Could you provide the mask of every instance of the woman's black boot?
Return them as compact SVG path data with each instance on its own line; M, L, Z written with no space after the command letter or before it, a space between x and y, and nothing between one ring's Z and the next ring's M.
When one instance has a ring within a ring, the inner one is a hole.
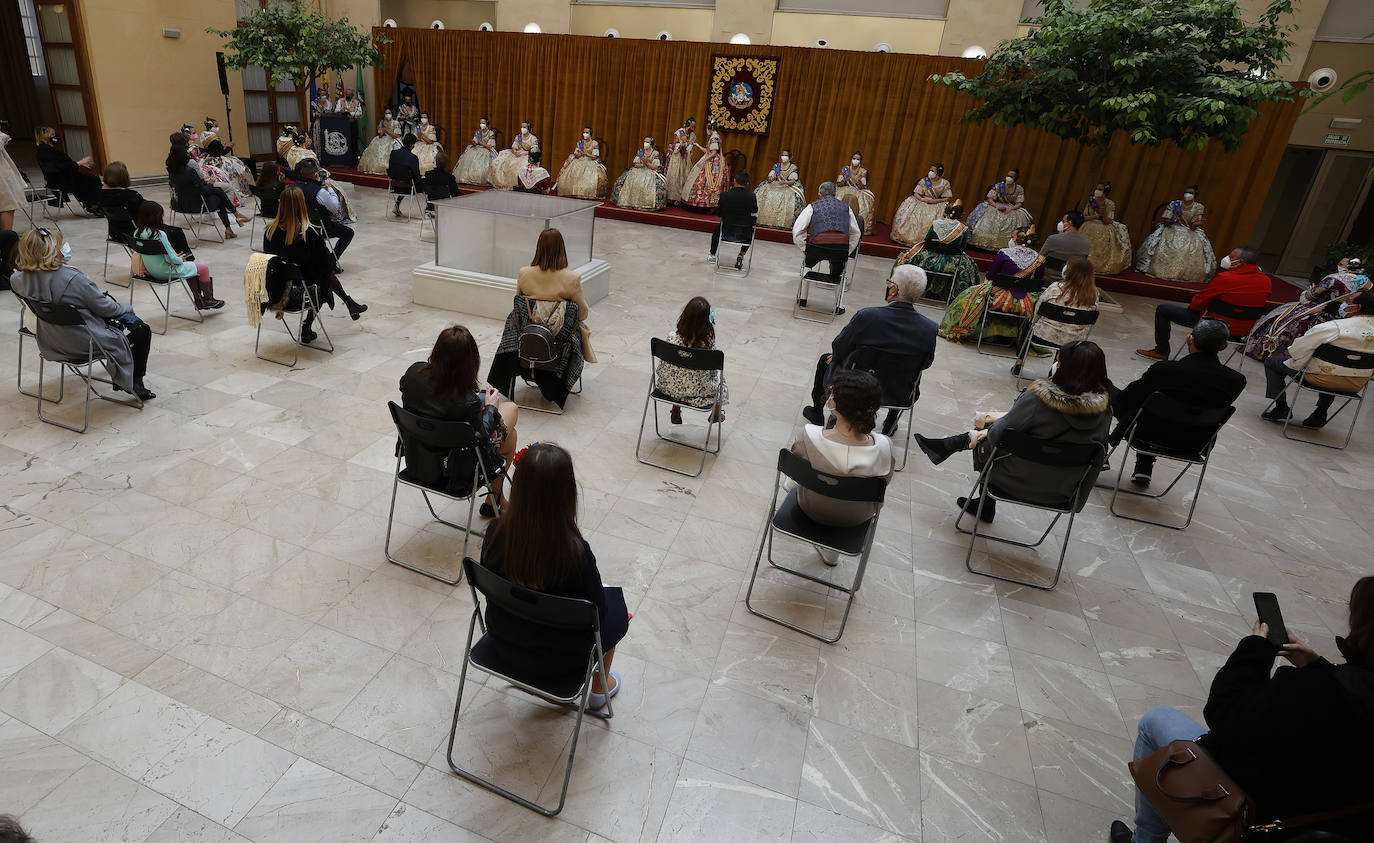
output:
M961 433L952 436L934 439L925 437L919 434L913 434L920 448L934 465L938 465L955 453L968 449L968 433Z

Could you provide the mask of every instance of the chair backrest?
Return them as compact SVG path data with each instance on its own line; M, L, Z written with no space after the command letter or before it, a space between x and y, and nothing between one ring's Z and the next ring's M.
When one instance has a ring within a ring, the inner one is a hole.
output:
M430 200L439 199L446 199L452 197L450 186L445 183L433 182L426 180L420 186L422 190Z
M698 371L723 371L724 361L724 351L717 349L692 348L671 343L654 336L651 340L651 355L656 359L683 369Z
M398 432L403 438L407 438L435 451L447 451L474 448L478 440L472 425L466 422L461 422L433 419L418 415L399 406L393 401L389 401L388 406Z
M1044 266L1046 270L1060 275L1066 264L1066 260L1055 256L1044 256Z
M1208 303L1205 313L1239 321L1253 321L1264 315L1267 311L1267 305L1247 306L1240 306L1218 299L1213 299Z
M388 166L387 170L387 174L389 181L389 189L393 192L410 193L414 188L414 183L412 175L409 169L405 168Z
M1132 442L1153 442L1157 439L1167 439L1166 447L1174 451L1193 451L1198 458L1205 456L1216 436L1235 411L1235 406L1215 407L1188 403L1163 392L1156 391L1147 396L1130 428Z
M128 241L132 236L134 229L134 222L133 217L127 207L119 205L101 206L107 222L107 236L110 240L128 245Z
M52 325L69 327L84 326L85 322L79 310L74 305L51 303L26 297L15 293L16 297L33 313L38 320Z
M871 346L860 346L843 362L846 369L866 371L873 375L884 388L883 406L909 407L914 402L923 369L927 361L925 355L904 354L885 350ZM890 389L895 389L897 384L904 384L904 391L898 394L888 394Z
M1051 467L1086 467L1100 463L1105 455L1105 445L1101 443L1067 443L1034 437L1015 429L1004 430L996 448L1015 457Z
M853 502L881 504L884 500L887 484L885 477L862 477L835 475L817 470L808 461L787 449L780 449L776 469L801 487L820 495L833 499Z
M1374 352L1363 352L1342 348L1332 343L1324 343L1313 352L1312 359L1349 369L1360 371L1374 371Z
M927 280L927 291L930 287L934 286L937 279L941 280L943 288L947 290L952 290L955 280L954 272L941 272L925 269Z
M1028 293L1037 292L1043 288L1044 280L1027 277L1023 279L1008 275L989 276L990 283L997 288L1019 293Z
M1100 311L1093 308L1072 308L1052 302L1042 302L1039 307L1039 315L1045 319L1063 324L1082 326L1094 325L1100 316Z
M525 314L524 324L518 335L517 355L521 364L527 368L551 371L555 370L566 343L559 343L554 333L547 325L535 318L530 318L531 300L523 296L516 296L516 308ZM564 309L564 324L578 318L576 304L571 302L561 302Z
M158 256L166 258L167 254L166 250L159 240L149 239L135 236L130 239L129 247L138 254L146 256Z
M474 603L479 594L487 600L489 606L495 606L528 622L566 633L580 631L590 633L599 630L599 611L590 600L552 595L517 585L495 573L470 557L463 559L463 568L474 594Z

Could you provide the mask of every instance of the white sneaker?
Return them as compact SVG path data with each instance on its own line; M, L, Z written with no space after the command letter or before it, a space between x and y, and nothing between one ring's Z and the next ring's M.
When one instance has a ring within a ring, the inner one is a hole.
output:
M716 261L716 257L713 253L705 257L704 262L713 263Z
M831 567L837 567L839 560L839 555L835 551L829 550L820 550L819 553L824 564Z

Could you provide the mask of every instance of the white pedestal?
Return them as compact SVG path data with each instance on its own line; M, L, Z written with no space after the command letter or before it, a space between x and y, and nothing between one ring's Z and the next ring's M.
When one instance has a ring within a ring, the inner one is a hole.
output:
M517 282L512 278L440 266L431 261L415 268L412 275L413 289L413 301L418 304L501 320L510 313ZM579 267L569 267L581 276L584 296L589 306L593 306L610 293L610 265L603 259L594 259Z

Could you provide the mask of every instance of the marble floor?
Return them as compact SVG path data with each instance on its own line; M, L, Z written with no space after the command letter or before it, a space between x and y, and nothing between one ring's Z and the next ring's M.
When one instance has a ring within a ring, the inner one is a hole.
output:
M443 756L472 597L383 560L395 436L385 407L408 363L424 358L438 330L460 319L492 354L501 325L410 303L410 269L432 254L413 224L389 221L380 191L352 190L361 219L342 280L370 309L361 321L325 316L337 353L310 352L294 371L258 360L238 288L250 240L198 246L230 304L198 325L178 321L154 343L148 383L159 395L144 411L97 405L91 431L80 436L37 421L34 400L4 388L0 409L0 804L45 843L112 841L894 841L1099 841L1132 799L1126 765L1138 716L1151 705L1170 704L1198 716L1212 675L1252 621L1252 590L1276 591L1291 629L1331 656L1352 581L1369 567L1373 424L1366 413L1347 452L1290 443L1257 417L1264 404L1259 366L1216 451L1193 526L1182 533L1112 517L1100 490L1076 522L1063 581L1050 593L1012 586L965 572L965 538L954 531L952 502L972 481L966 459L934 467L918 454L892 484L868 574L842 641L825 646L747 613L742 598L770 492L777 450L793 441L816 358L838 329L790 318L797 252L785 245L761 243L747 280L712 275L703 234L600 220L596 251L612 264L614 292L591 313L599 357L565 416L522 413L520 440L556 440L573 451L582 488L582 526L608 582L622 585L635 619L615 658L625 683L613 721L585 725L566 811L547 820L450 775ZM665 334L691 294L714 302L731 392L722 451L696 480L638 464L633 454L648 374L648 337ZM555 796L570 720L493 681L473 687L454 755L525 794ZM916 412L916 429L944 434L965 427L975 411L1004 409L1016 395L1005 360L942 342ZM453 567L462 541L403 490L393 540L404 558ZM1096 332L1120 384L1144 369L1129 351L1148 340L1151 302L1123 296L1124 312L1105 315ZM811 623L837 623L840 604L812 588L764 574L762 602ZM103 223L62 217L79 268L100 279ZM975 564L1027 572L1046 556L978 543ZM886 265L863 258L849 309L879 302ZM0 309L0 351L13 366L17 323L14 302ZM1134 510L1181 515L1188 493ZM1044 522L1006 509L998 527L1029 529ZM135 304L149 318L153 299L139 288Z

